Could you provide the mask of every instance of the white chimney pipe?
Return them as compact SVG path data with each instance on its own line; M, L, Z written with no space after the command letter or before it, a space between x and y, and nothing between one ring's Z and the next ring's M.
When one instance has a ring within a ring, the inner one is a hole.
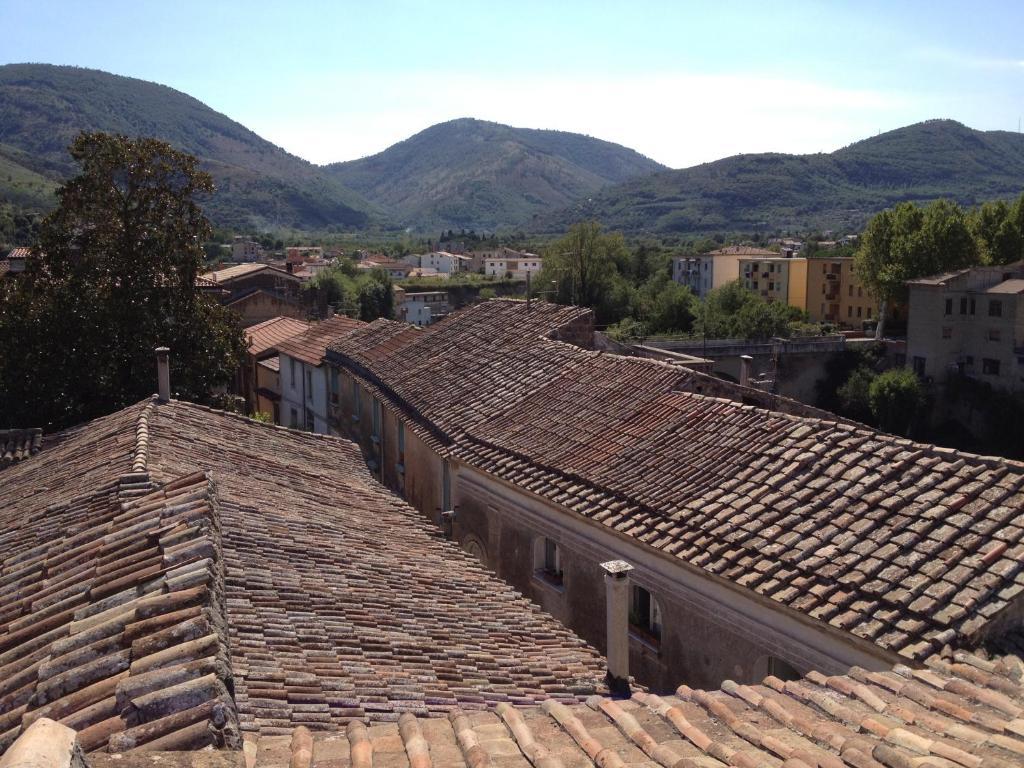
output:
M749 383L751 375L752 356L748 355L742 355L740 358L740 384L743 386L749 386Z
M605 570L606 604L606 655L608 667L608 684L613 693L626 695L629 691L629 634L628 623L629 601L629 572L634 569L631 565L621 560L602 562L601 567Z
M156 354L158 373L158 398L159 402L168 402L170 398L169 354L170 350L168 347L159 347L155 349Z

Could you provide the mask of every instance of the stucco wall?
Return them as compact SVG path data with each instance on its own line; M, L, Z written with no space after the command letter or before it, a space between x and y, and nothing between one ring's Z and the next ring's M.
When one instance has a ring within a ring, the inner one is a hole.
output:
M742 593L726 591L724 596L692 589L687 580L710 581L710 577L685 576L682 563L666 562L666 558L637 543L595 527L575 515L469 468L461 467L455 471L458 512L453 536L467 551L483 547L484 562L500 576L604 652L606 645L605 587L600 562L622 558L634 565L631 582L649 590L661 608L663 625L661 642L654 646L633 633L630 642L630 672L638 681L658 691L671 691L682 682L697 687L717 687L725 678L751 684L765 677L769 656L801 672L817 669L837 673L854 664L880 669L893 661L880 649L845 647L844 640L804 622L789 620L782 610L759 604L746 606ZM535 572L534 543L547 536L558 544L564 578L560 587L554 587ZM758 620L758 613L771 617L769 623ZM802 643L801 638L813 639L813 644Z

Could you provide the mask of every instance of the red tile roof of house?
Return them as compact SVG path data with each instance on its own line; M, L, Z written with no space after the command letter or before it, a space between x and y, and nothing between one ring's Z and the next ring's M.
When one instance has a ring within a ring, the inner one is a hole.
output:
M544 333L580 316L578 310L539 305L528 315L522 302L492 301L465 310L419 332L397 333L371 347L352 337L332 344L327 358L347 366L433 438L435 449L678 559L681 565L750 590L783 606L907 658L921 661L945 646L970 646L1022 603L1024 564L1024 464L919 444L854 425L782 414L687 392L689 372L653 361L590 352L545 338Z
M303 724L316 728L338 727L352 720L391 720L403 711L439 715L453 708L537 702L553 697L570 704L603 689L604 665L597 652L487 571L411 508L372 479L357 448L347 441L274 427L185 403L148 401L52 437L45 450L4 470L0 490L0 752L40 715L57 718L77 729L88 749L184 749L211 743L238 746L237 729L275 733Z
M199 277L217 284L227 283L239 279L251 276L264 271L271 271L276 277L296 281L300 279L285 270L263 263L243 263L224 268L219 270L208 272Z
M309 330L311 324L307 322L287 317L276 317L248 327L245 331L249 346L248 353L257 357L275 348L281 343Z
M335 339L366 325L362 321L342 315L337 315L331 318L312 323L306 332L295 335L279 343L277 350L281 353L315 366L320 364L329 343Z
M8 252L6 259L26 259L30 257L31 253L31 248L27 247L17 247Z
M735 245L737 246L728 246L702 254L708 256L731 255L759 257L757 256L772 257L780 257L782 254L776 251L749 246Z
M37 453L42 448L42 430L38 428L32 429L0 429L0 469Z
M301 766L352 766L356 768L490 768L536 766L540 768L624 768L628 766L659 768L927 768L1007 768L1024 764L1024 691L1020 658L989 658L960 654L950 658L933 660L928 668L915 670L900 666L880 673L854 668L844 675L828 676L812 673L797 682L768 677L761 684L741 685L726 681L719 690L695 690L683 685L671 694L659 695L638 691L626 700L595 696L578 705L550 700L535 706L500 705L493 711L454 710L445 719L423 719L404 713L397 721L366 727L360 722L314 734L302 726L274 735L255 735L245 744L244 763L252 768L297 768ZM94 756L94 768L146 768L155 763L194 764L169 755ZM201 765L238 765L244 759L236 753L228 753L222 762L207 762L217 753L185 756L204 759Z

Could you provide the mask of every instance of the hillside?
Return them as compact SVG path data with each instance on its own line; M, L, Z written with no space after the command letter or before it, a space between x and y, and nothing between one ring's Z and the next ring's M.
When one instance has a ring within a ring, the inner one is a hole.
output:
M368 224L373 207L315 166L284 151L192 97L162 85L87 69L39 64L0 65L0 199L24 206L52 205L52 187L76 169L67 154L67 145L80 130L93 130L159 138L200 158L205 169L213 174L218 191L203 205L214 223L238 228L288 226L301 228L358 227Z
M611 228L637 234L699 233L723 231L847 230L860 228L872 214L901 200L925 201L945 196L966 204L1019 195L1024 189L1024 135L1000 131L980 132L949 120L934 120L898 129L851 145L830 154L799 155L771 154L740 155L685 169L660 172L603 190L588 199L542 217L534 227L539 232L561 232L574 221L593 217Z
M593 194L604 187L664 169L661 165L623 146L577 134L546 130L523 129L467 118L435 125L371 157L324 167L338 181L392 212L398 224L423 228L447 227L490 230L528 225L536 214Z

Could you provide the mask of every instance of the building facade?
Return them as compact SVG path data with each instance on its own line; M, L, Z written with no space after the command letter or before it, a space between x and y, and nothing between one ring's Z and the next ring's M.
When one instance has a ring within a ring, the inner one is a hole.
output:
M821 256L808 259L807 276L807 309L811 322L828 322L842 328L859 329L868 321L877 321L878 302L865 288L855 273L853 257L835 257Z
M323 359L327 344L334 338L356 329L364 324L357 320L343 316L335 316L314 324L306 331L278 344L279 362L279 379L281 394L278 423L288 427L323 434L330 434L329 409L332 399L336 399L336 387L332 389L332 377Z
M423 254L415 254L404 257L403 261L414 267L433 270L440 274L450 275L467 270L471 262L471 257L441 251L436 251Z
M740 258L739 263L740 282L748 289L756 293L766 300L789 304L803 311L807 310L807 259L802 258L772 257L757 258Z
M421 327L429 325L446 316L450 312L449 297L447 291L412 292L404 290L399 286L394 286L395 302L395 317L400 321Z
M672 277L677 282L688 287L696 295L703 298L712 290L740 278L740 261L762 258L779 258L779 252L745 246L728 246L723 248L702 254L677 256L673 257Z
M264 257L264 251L262 245L255 241L248 239L235 237L231 245L231 252L232 260L238 262L253 262L258 261Z
M1024 262L1005 266L977 267L939 276L909 281L909 311L907 335L907 361L919 375L943 382L952 374L972 377L1009 391L1024 391Z
M485 259L485 275L502 278L507 277L514 279L525 279L528 273L535 274L543 268L543 258L535 254L523 252L517 252L507 249L499 256Z

